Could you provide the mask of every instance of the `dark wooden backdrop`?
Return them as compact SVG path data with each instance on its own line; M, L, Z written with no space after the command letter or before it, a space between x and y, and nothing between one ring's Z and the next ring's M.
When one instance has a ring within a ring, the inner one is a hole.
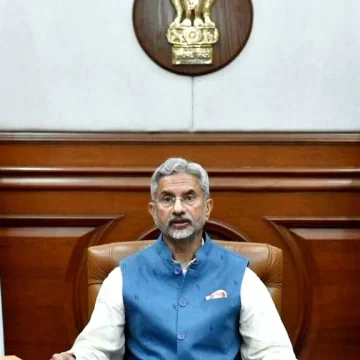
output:
M0 133L0 269L3 303L6 352L16 354L26 360L48 359L53 352L67 350L86 320L86 299L84 282L85 266L84 250L90 245L147 238L153 234L153 223L147 212L150 176L155 167L169 156L182 156L201 163L209 170L215 207L207 230L224 239L266 242L284 249L284 291L282 316L300 360L359 359L360 315L360 292L358 280L360 269L360 134L165 134Z

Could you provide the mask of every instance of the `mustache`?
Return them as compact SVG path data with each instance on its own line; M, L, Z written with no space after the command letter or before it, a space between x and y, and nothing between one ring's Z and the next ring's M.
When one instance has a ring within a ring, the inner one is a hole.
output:
M192 224L192 219L189 217L185 215L180 215L182 216L172 216L168 221L168 225L172 225L173 223L181 221L184 222L184 221L189 223Z

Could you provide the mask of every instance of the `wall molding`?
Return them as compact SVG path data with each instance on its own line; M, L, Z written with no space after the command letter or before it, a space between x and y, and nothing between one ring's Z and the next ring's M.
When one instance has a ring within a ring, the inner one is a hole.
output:
M338 132L334 133L318 132L249 132L208 132L186 133L181 132L177 133L164 132L144 133L121 133L109 132L105 133L87 132L0 132L0 142L17 143L15 142L28 143L121 143L152 144L155 142L174 144L182 143L195 144L193 143L210 144L214 143L221 144L267 144L282 143L286 144L337 143L360 143L360 132Z
M333 169L305 168L254 168L224 169L208 168L211 179L211 186L213 190L230 191L326 191L351 191L360 189L360 168L337 168ZM128 190L148 191L149 182L153 169L149 167L127 168L118 167L114 168L96 167L56 167L52 168L46 167L0 167L0 189L32 189L46 189L63 190L76 189L99 190L103 189L111 191Z

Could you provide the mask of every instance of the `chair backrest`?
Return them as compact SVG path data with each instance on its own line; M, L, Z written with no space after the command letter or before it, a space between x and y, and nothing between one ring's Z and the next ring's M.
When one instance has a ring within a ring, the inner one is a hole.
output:
M259 277L267 287L276 306L279 313L281 309L282 277L282 250L276 247L267 244L243 242L236 242L215 240L216 243L226 248L234 251L248 258L249 260L249 266ZM104 280L113 269L118 266L120 260L138 251L143 248L152 244L155 240L147 240L145 241L139 241L121 242L95 246L88 248L88 304L89 318L93 310L98 292Z

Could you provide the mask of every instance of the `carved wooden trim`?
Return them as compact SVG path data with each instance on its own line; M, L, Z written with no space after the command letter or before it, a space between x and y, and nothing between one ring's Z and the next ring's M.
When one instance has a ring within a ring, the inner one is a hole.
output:
M288 168L284 169L278 168L215 169L209 168L209 174L211 178L211 190L232 191L349 191L360 190L360 168L330 169ZM75 167L64 168L0 167L0 189L44 189L67 190L83 189L90 190L99 190L103 189L109 191L130 190L149 191L149 180L154 168L144 167L133 168Z
M115 167L93 166L89 167L85 166L73 167L26 167L4 166L0 166L0 174L23 174L29 176L48 175L57 174L77 176L80 175L108 175L148 176L152 175L154 168L149 166L125 167ZM208 167L208 171L209 175L257 175L304 176L319 176L326 177L335 175L342 176L347 174L354 175L360 175L360 168L303 168L285 167L287 168L275 167L229 168L224 168Z
M119 219L123 217L123 215L109 216L82 216L60 215L36 215L38 216L24 214L12 215L0 214L0 226L2 227L6 226L13 227L61 227L65 226L74 227L82 227L99 226L104 225L112 221Z
M300 217L296 218L274 217L264 217L264 219L274 224L281 225L291 228L301 227L302 228L329 228L329 229L342 227L347 228L360 228L360 217Z
M64 307L66 322L68 326L69 338L73 341L82 328L87 319L87 302L82 301L82 296L77 294L83 293L86 286L86 252L83 251L88 247L100 244L105 241L106 236L113 228L125 215L95 216L47 215L28 215L24 214L16 215L8 215L0 214L0 227L13 227L17 228L30 227L38 227L42 228L51 227L80 227L89 228L83 235L79 237L75 247L66 272L66 285L65 290L66 296L64 300Z
M336 133L322 133L312 132L306 133L298 132L284 133L280 132L268 133L225 132L183 133L168 133L164 132L158 133L93 133L89 132L85 133L61 132L0 132L0 143L70 143L74 144L85 143L123 143L146 144L162 143L163 144L194 144L198 143L203 144L287 144L285 145L295 144L360 143L360 132Z
M304 345L307 331L311 325L311 317L313 304L311 303L312 295L312 290L308 276L308 274L301 250L298 243L289 229L290 225L286 227L284 223L280 224L274 219L270 218L265 218L279 233L289 248L293 260L296 265L297 273L296 279L298 294L300 301L301 307L297 309L298 311L298 318L299 320L297 324L294 347L297 354L300 352ZM313 322L312 326L318 326L318 324Z
M342 228L350 229L355 228L360 229L360 217L303 217L294 218L276 217L264 217L276 230L281 236L290 250L290 253L297 269L297 275L295 281L297 281L300 300L302 307L298 309L299 317L298 327L296 333L295 350L299 357L310 358L313 347L316 341L316 337L308 335L309 333L316 334L320 325L321 307L319 290L320 286L319 274L314 261L312 254L307 248L305 244L306 240L296 233L295 228L302 228L308 229L325 228L331 229ZM310 284L310 276L312 285Z

